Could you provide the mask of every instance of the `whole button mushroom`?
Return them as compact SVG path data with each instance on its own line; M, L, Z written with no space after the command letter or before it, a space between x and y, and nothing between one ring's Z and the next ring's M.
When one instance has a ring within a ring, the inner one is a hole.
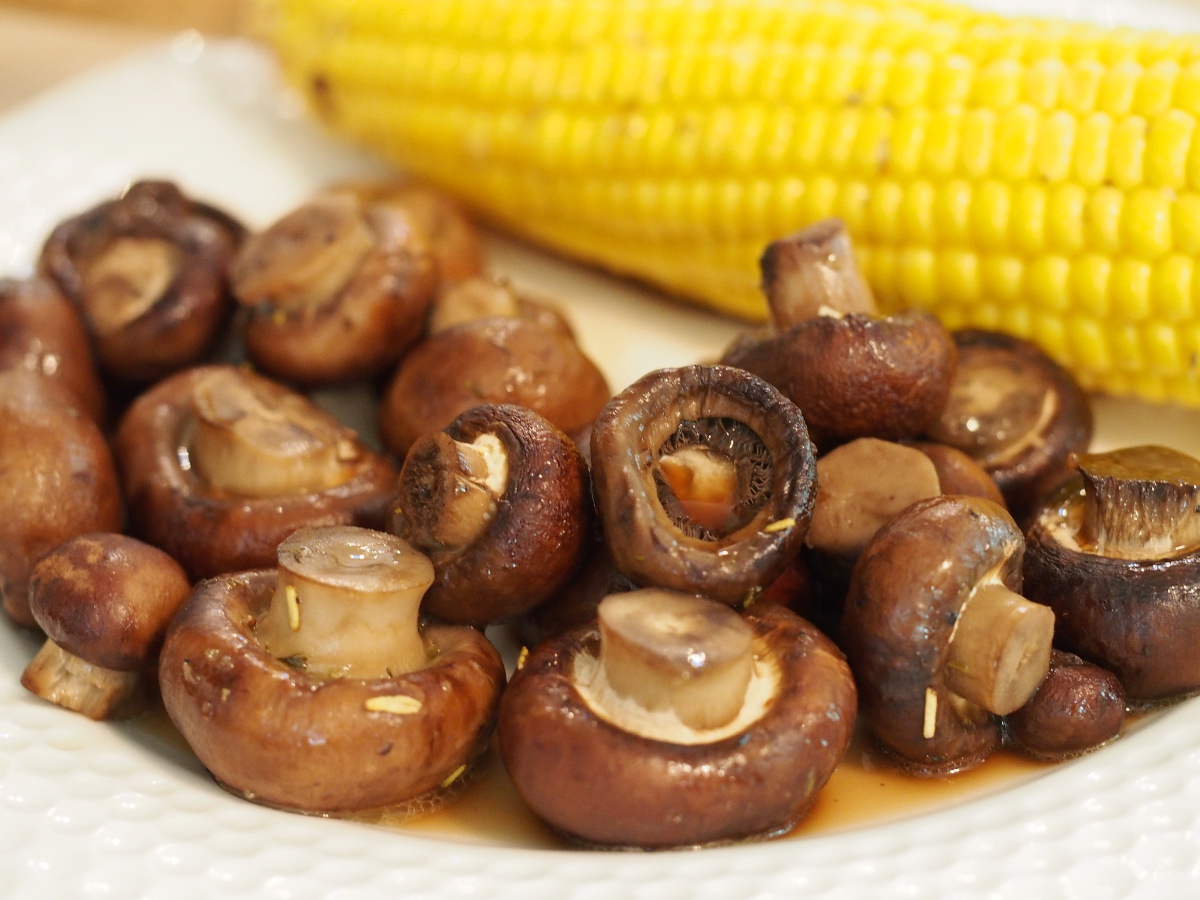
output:
M231 267L231 287L239 302L250 309L244 332L247 355L268 375L306 386L335 384L372 378L390 369L424 333L425 321L436 287L435 261L427 236L400 206L366 202L355 192L330 190L317 195L247 240Z
M813 626L782 607L764 604L739 614L724 604L691 595L652 588L612 595L599 603L597 620L551 638L534 648L514 675L502 701L498 731L501 756L519 794L537 814L562 833L586 844L650 849L709 845L782 834L803 816L845 752L855 719L855 687L841 652Z
M45 555L31 571L29 597L32 616L48 639L23 672L21 682L28 690L46 700L96 720L128 716L142 710L146 701L146 675L155 669L165 627L192 588L181 566L165 552L128 536L111 533L91 533L72 538Z
M605 536L616 565L637 584L702 594L732 605L747 602L782 573L800 550L811 518L815 492L815 459L803 418L796 406L769 384L743 370L725 366L690 366L651 372L609 401L594 423L591 442L594 493Z
M1117 674L1131 701L1154 702L1200 691L1200 659L1194 650L1200 642L1200 483L1200 461L1172 448L1142 445L1077 457L1077 475L1035 510L1029 528L1024 580L1030 597L1052 606L1057 617L1056 644Z
M244 234L243 226L225 212L187 197L174 183L162 181L141 181L131 185L121 197L103 203L56 226L44 244L38 269L55 280L80 311L93 340L101 370L120 380L148 383L198 362L208 353L232 314L233 302L228 289L228 269Z
M841 629L841 641L859 687L861 715L869 731L903 768L920 775L942 775L981 763L1001 741L1000 718L1027 702L1048 672L1054 626L1052 610L1020 596L1023 536L1005 509L983 498L944 495L913 504L885 524L863 550L853 571Z
M1073 376L1031 341L1006 334L978 329L964 329L953 333L958 359L948 400L938 416L925 431L935 441L958 448L976 460L996 481L1012 514L1024 525L1031 509L1071 475L1071 455L1087 451L1093 435L1093 417L1089 399Z
M18 369L0 373L0 594L5 612L17 623L28 626L36 625L29 608L28 583L30 571L40 558L67 539L92 531L121 531L123 522L121 490L113 455L96 422L80 410L77 398L64 386L40 375Z
M278 546L278 569L228 574L200 583L169 626L160 657L159 678L166 711L193 751L218 781L250 800L290 810L329 814L402 808L425 811L449 797L489 743L505 676L501 655L477 629L454 626L418 626L418 606L434 575L430 561L396 536L352 526L301 529Z
M587 466L572 440L532 410L517 406L487 404L466 411L443 431L425 435L413 445L400 471L392 531L431 557L437 577L425 596L423 610L448 622L481 626L512 618L537 606L562 587L582 564L591 544L593 510Z
M370 450L355 433L306 398L280 384L235 366L196 367L169 377L145 392L130 406L118 426L114 443L135 534L178 558L193 579L272 564L279 541L302 526L349 524L384 528L397 470L385 457Z
M107 399L94 359L89 336L77 310L50 279L40 276L25 279L0 279L0 370L19 368L58 381L74 393L84 411L99 424L105 425Z

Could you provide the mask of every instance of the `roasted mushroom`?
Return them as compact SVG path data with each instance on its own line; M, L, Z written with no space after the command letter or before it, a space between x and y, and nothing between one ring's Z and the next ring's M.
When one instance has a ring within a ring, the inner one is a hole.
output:
M1007 505L1004 496L992 476L972 457L963 451L951 446L933 441L908 441L909 446L919 450L929 458L936 470L941 494L963 494L981 497L1001 505Z
M29 608L28 581L31 568L45 554L70 537L93 531L121 531L123 524L121 492L113 456L96 422L80 410L76 396L61 384L21 369L0 372L0 593L5 611L20 625L36 625Z
M372 378L390 369L421 336L436 287L435 261L426 233L397 205L365 202L354 192L329 190L315 196L245 242L231 269L231 286L239 302L250 309L244 335L247 354L266 374L305 386L336 384Z
M332 814L400 807L428 809L461 779L488 745L505 676L501 655L478 630L456 626L418 627L418 606L434 574L429 560L392 535L349 526L299 530L278 547L278 569L229 574L199 584L168 629L160 659L160 684L167 713L200 760L221 783L250 800L291 810Z
M77 310L50 279L35 275L28 279L0 279L0 370L18 368L44 376L61 383L74 393L84 411L99 424L105 424L107 400L94 359L89 337Z
M776 605L757 606L740 615L725 605L694 596L652 589L616 594L600 602L598 620L545 641L531 651L502 698L499 726L499 752L516 788L534 812L564 834L587 844L639 848L699 846L781 834L802 817L846 750L855 718L855 687L840 651L808 622Z
M607 403L593 425L591 444L594 495L610 551L619 568L638 584L700 594L732 604L747 602L783 572L801 548L810 521L815 493L815 459L802 415L789 400L763 380L733 367L699 365L651 372Z
M163 181L135 182L119 199L109 200L57 226L44 244L39 263L40 271L53 278L80 311L93 339L100 367L105 373L124 381L149 382L198 362L209 352L231 315L233 304L228 289L228 268L244 234L242 226L227 213L188 197L174 184Z
M966 452L992 475L1017 521L1024 523L1031 508L1071 475L1070 456L1087 451L1093 432L1093 418L1089 399L1073 376L1031 341L993 331L966 329L953 333L959 357L948 400L937 418L925 429L928 437Z
M379 424L384 445L398 457L404 457L415 440L424 433L444 430L457 415L481 403L514 404L531 408L570 436L587 427L611 395L602 371L582 351L570 333L537 319L496 317L465 321L425 338L404 357L387 388L381 404Z
M135 534L178 558L193 579L272 564L279 541L301 526L351 524L384 528L397 470L385 457L368 449L358 436L300 394L246 370L229 366L204 366L178 373L149 389L132 404L120 422L114 443Z
M1190 694L1200 689L1200 658L1195 651L1200 635L1200 461L1178 451L1160 446L1138 446L1077 457L1078 474L1036 510L1029 527L1024 580L1030 597L1053 607L1057 618L1056 644L1114 672L1133 701L1157 701Z
M431 557L437 577L425 596L423 610L448 622L484 626L524 613L556 593L579 568L590 548L593 511L587 468L572 440L532 410L512 405L482 405L463 413L443 431L422 436L411 448L400 473L392 531Z
M192 588L181 566L165 552L133 538L115 533L90 533L67 540L45 555L32 569L28 596L32 615L48 639L25 669L20 682L31 692L55 704L97 720L127 716L143 710L147 698L145 674L153 675L162 638L168 622Z
M1023 537L1004 508L981 498L945 495L913 504L882 526L863 551L853 571L840 636L860 691L860 711L869 731L903 768L921 775L942 775L968 768L982 761L1000 743L1000 718L1024 705L1048 672L1055 614L1020 595Z

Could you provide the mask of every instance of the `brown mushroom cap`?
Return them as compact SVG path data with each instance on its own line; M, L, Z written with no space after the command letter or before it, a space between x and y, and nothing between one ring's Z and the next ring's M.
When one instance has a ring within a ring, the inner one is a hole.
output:
M793 403L760 378L729 366L692 366L651 372L614 398L595 421L591 443L595 498L610 550L620 569L637 583L701 594L733 604L744 602L780 575L799 551L808 527L815 495L815 460L803 418ZM661 458L692 448L712 448L716 457L732 464L738 482L731 495L731 527L713 529L693 520L663 476Z
M197 362L209 351L229 317L233 306L227 283L227 270L245 230L225 212L186 197L173 183L161 181L137 181L118 199L107 201L55 227L42 249L39 270L53 278L79 309L93 339L101 369L121 380L152 381Z
M1072 375L1032 342L1009 334L966 328L953 334L959 357L949 397L939 415L924 431L929 438L965 451L992 475L1017 520L1024 523L1029 510L1071 474L1070 456L1087 450L1093 434L1093 418L1089 399Z
M385 446L399 457L403 457L421 434L445 429L457 415L482 403L513 404L533 409L568 435L588 425L609 398L610 390L602 373L566 332L525 318L490 318L466 322L425 338L407 354L387 388L380 409L380 429Z
M919 450L931 460L937 473L941 494L963 494L981 497L1003 506L1005 502L1003 495L992 476L971 456L958 448L932 441L911 441L908 445Z
M1005 510L987 500L962 496L943 496L915 503L882 527L864 550L853 571L841 626L841 639L860 691L860 711L872 734L907 768L919 774L948 774L980 763L1000 742L1000 718L953 693L946 681L952 638L969 597L981 583L993 577L1014 592L1021 587L1022 534Z
M743 614L754 632L760 660L779 669L779 689L761 717L741 732L708 743L678 744L643 737L621 729L597 714L585 701L576 681L577 658L597 652L599 633L594 623L574 629L535 647L514 676L502 700L498 732L502 759L520 795L539 816L567 835L590 844L646 848L704 845L783 833L802 817L844 753L853 729L856 692L842 653L812 625L781 607L766 604Z
M59 381L74 393L87 414L98 423L104 425L107 405L106 397L93 356L90 339L78 311L49 278L35 276L26 280L0 279L0 370L19 368Z
M178 373L149 389L132 404L120 422L114 442L135 534L178 558L193 578L274 564L277 544L301 526L344 524L384 528L397 470L385 457L370 450L354 435L297 393L245 370L221 366L204 366ZM193 392L216 372L243 381L270 407L285 410L294 405L325 425L325 436L312 439L331 446L326 456L335 456L342 475L336 483L297 493L261 496L238 495L206 483L191 458L189 447L195 432Z
M814 443L823 451L840 442L863 436L892 440L918 435L936 419L947 399L957 356L949 333L932 314L915 311L884 317L857 314L816 316L759 340L741 340L728 349L721 362L751 371L777 387L802 410Z
M23 370L0 371L0 588L4 609L18 623L31 626L35 624L29 609L27 584L31 567L45 554L70 537L93 531L121 531L123 520L121 491L112 454L97 424L78 409L76 397L62 385Z
M265 612L276 583L276 572L262 570L219 577L199 584L169 628L160 659L160 682L167 713L198 757L219 781L250 799L287 809L331 813L390 807L412 801L453 781L487 746L504 681L503 661L487 639L475 629L446 626L428 628L424 635L433 657L427 667L393 678L319 680L267 653L254 634L253 622Z
M472 408L455 419L444 432L452 441L472 447L489 435L494 445L490 452L503 456L504 482L494 494L486 487L489 509L476 536L464 544L440 541L436 524L449 514L446 508L471 480L457 475L458 451L453 443L444 447L433 434L421 438L411 449L400 472L393 531L429 555L438 574L424 599L423 610L452 623L484 625L527 612L559 590L580 567L590 547L593 510L587 466L572 440L531 409L516 406L487 404Z

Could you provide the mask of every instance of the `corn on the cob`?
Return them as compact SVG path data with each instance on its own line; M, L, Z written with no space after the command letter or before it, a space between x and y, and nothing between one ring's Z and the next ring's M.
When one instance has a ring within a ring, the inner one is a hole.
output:
M493 222L545 244L745 318L765 315L756 260L769 241L824 217L846 220L865 273L884 309L915 305L935 311L948 325L998 328L1034 339L1093 389L1200 406L1200 137L1200 38L1001 16L928 0L747 0L725 3L690 0L274 0L272 36L286 71L334 126L461 195Z

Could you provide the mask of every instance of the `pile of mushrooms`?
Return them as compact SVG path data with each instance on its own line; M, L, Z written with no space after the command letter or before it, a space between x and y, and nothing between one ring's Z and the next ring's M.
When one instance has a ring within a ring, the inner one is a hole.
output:
M1089 400L1069 373L1028 340L980 330L951 331L927 313L879 311L839 220L820 222L768 245L760 262L771 321L735 339L716 362L653 370L615 393L560 311L488 270L478 229L458 204L417 182L331 185L258 231L169 182L146 181L63 222L48 236L34 277L0 280L0 595L9 620L46 638L21 678L32 694L95 719L136 715L157 689L171 720L215 780L246 799L300 812L338 816L399 809L423 813L455 797L492 743L520 798L555 830L584 846L651 849L707 846L784 834L810 809L859 731L897 768L926 777L962 772L1003 746L1048 761L1090 751L1121 735L1128 706L1160 704L1200 691L1200 595L1193 584L1200 544L1200 461L1160 446L1093 453ZM369 403L356 431L316 402L317 391L355 391ZM508 665L491 639L501 634L524 644Z

